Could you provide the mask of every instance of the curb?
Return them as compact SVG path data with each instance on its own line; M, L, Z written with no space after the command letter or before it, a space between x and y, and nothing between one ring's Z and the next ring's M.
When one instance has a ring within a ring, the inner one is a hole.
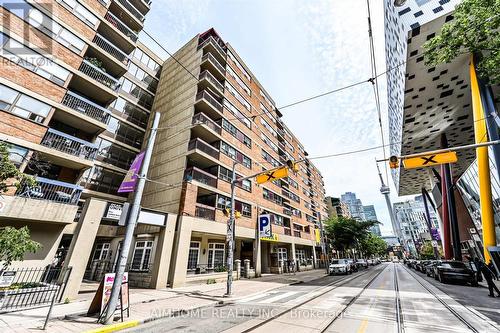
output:
M113 324L108 325L103 327L86 331L84 332L87 333L106 333L118 331L124 329L133 327L137 326L142 323L141 322L140 320L129 320L131 321L126 321L121 323Z

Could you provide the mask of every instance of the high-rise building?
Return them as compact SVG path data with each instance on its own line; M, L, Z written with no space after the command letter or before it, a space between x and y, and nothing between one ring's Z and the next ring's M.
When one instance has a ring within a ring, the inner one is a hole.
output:
M431 231L429 230L426 218L426 213L424 204L421 196L417 196L414 200L409 200L402 202L394 203L394 213L399 225L398 236L401 242L413 255L417 255L417 250L423 243L425 241L431 240ZM431 224L431 228L439 231L439 221L435 212L430 208Z
M137 39L143 27L145 16L150 9L151 2L146 0L115 0L81 1L54 0L49 2L31 1L2 1L2 41L0 71L0 140L9 144L12 160L22 172L36 177L37 185L31 188L23 184L17 189L13 187L0 198L4 207L0 212L0 226L29 226L32 239L41 243L43 248L35 254L27 254L24 262L13 266L43 267L49 263L72 268L66 291L68 298L75 297L83 278L99 280L102 272L111 271L124 229L117 225L121 204L127 200L127 195L118 194L117 190L132 161L141 148L160 75L162 60ZM156 282L155 278L143 283L141 274L148 271L156 252L165 251L156 242L159 231L144 225L137 230L138 236L131 249L130 282L149 287ZM165 218L164 214L150 213L159 216Z
M374 205L365 205L367 206L363 206L364 212L365 221L378 221ZM371 231L374 235L381 236L380 226L377 224L370 228L370 233Z
M344 213L342 209L341 202L339 198L331 197L326 197L325 200L328 213L328 217L332 218L333 217L337 217L344 216Z
M283 165L288 160L304 160L296 174L291 172L286 178L258 185L249 179L237 184L235 192L235 209L242 214L236 222L236 259L249 260L249 265L257 272L281 272L287 259L296 259L303 265L311 265L311 260L315 257L316 235L315 229L319 228L319 219L327 218L322 177L318 170L307 158L307 152L283 121L280 113L271 97L231 45L223 40L213 28L193 38L164 63L153 110L161 113L160 127L173 130L159 131L150 169L150 182L146 187L142 204L153 209L179 215L175 235L174 253L171 265L171 285L175 286L201 278L206 279L202 274L224 269L226 228L228 218L223 211L230 206L230 183L234 169L237 177L251 175L263 170ZM256 240L256 223L260 214L271 214L273 239Z
M365 220L364 210L363 205L360 199L357 198L355 193L351 192L347 192L341 195L341 202L345 203L348 208L351 218L361 220L361 221Z

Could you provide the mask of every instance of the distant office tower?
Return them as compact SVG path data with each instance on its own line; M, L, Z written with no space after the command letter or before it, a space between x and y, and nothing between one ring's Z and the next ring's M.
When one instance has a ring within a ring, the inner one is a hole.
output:
M367 206L363 206L365 219L367 221L378 221L374 205L365 205ZM380 226L377 224L370 228L370 230L374 235L381 236Z
M351 218L361 220L365 220L364 209L361 200L356 198L356 194L352 192L347 192L341 195L341 202L345 203L347 205Z

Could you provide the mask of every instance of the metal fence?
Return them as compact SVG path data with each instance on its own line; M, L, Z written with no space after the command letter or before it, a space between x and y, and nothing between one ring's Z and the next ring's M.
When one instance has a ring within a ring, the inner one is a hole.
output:
M5 270L10 273L14 272L14 278L11 285L7 287L0 288L0 313L35 307L45 305L49 305L52 301L61 302L67 282L71 273L71 267L67 268L55 268L48 266L41 268L22 268Z

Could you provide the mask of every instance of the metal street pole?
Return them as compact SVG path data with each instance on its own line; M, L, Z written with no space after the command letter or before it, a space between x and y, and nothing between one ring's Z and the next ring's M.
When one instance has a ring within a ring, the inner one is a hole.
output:
M233 256L234 252L233 250L234 246L235 210L235 198L236 172L235 170L237 162L234 160L232 169L231 192L231 200L230 215L229 220L227 226L227 250L228 248L227 257L227 267L228 271L227 282L227 289L225 297L230 297L232 294L233 270Z
M120 294L123 277L128 259L128 255L131 245L135 228L140 210L140 205L146 180L147 173L149 166L156 137L160 117L160 113L156 112L153 122L149 139L147 145L143 163L138 176L138 181L134 198L130 208L130 214L127 222L125 235L120 252L111 294L108 302L106 314L103 319L103 324L111 324L118 304L118 299Z
M422 196L425 209L427 226L429 231L429 233L431 236L431 244L432 242L432 230L431 232L432 226L430 214L427 198L427 193L426 189L422 186ZM438 260L439 258L439 254L438 249L434 246L432 244L435 259Z

